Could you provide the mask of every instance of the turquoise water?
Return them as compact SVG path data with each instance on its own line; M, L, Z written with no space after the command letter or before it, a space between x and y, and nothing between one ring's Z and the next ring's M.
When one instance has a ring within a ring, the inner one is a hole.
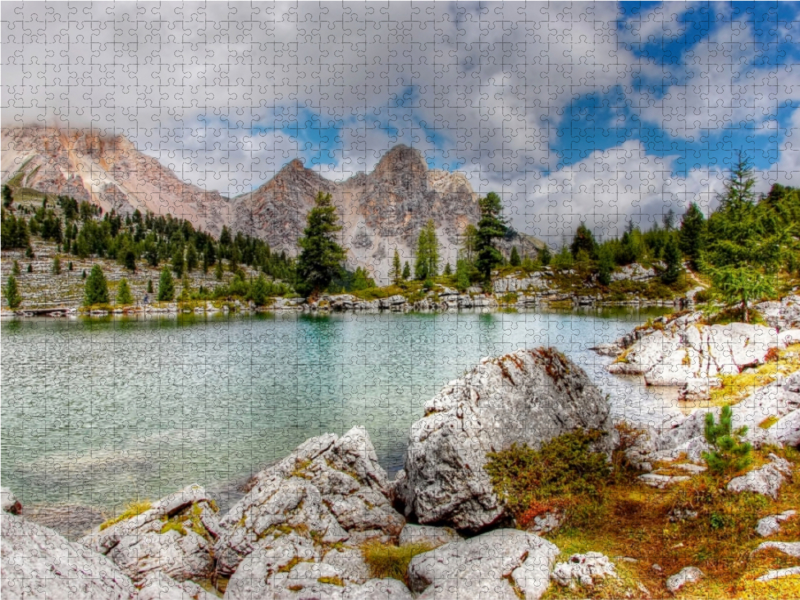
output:
M409 425L421 416L423 403L485 356L495 356L523 347L554 346L580 364L611 398L614 413L635 421L661 419L674 408L635 381L612 377L603 368L610 360L587 350L593 345L615 339L656 311L615 311L581 313L559 312L404 314L269 315L253 317L188 317L145 319L69 320L46 319L2 322L2 481L27 503L76 503L110 509L135 498L157 498L194 481L212 489L244 477L282 457L307 438L326 432L342 433L358 423L367 427L383 466L392 473L401 467Z

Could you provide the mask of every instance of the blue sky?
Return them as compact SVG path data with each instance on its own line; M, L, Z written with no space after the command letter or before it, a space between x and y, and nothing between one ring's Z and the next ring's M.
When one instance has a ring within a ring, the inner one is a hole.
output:
M800 187L800 6L797 2L583 3L245 3L93 3L83 4L77 17L67 4L35 5L2 3L2 117L4 126L33 122L100 129L123 134L188 180L231 196L254 189L295 157L334 180L372 169L386 151L399 142L420 149L431 168L463 171L478 192L499 191L517 228L540 235L556 237L586 215L598 228L611 229L630 217L645 222L672 208L680 213L691 200L712 207L734 154L744 149L758 170L761 191L776 182Z

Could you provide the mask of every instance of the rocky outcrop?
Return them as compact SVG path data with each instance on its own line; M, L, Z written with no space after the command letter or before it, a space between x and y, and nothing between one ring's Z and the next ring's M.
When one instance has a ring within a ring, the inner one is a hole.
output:
M18 515L22 512L22 506L16 497L8 488L2 487L0 490L0 508L3 512Z
M3 511L0 526L2 545L0 549L0 563L2 567L2 581L0 585L0 594L4 600L20 600L34 598L45 598L49 600L132 600L136 598L136 591L130 579L107 558L78 543L70 542L54 531Z
M493 282L493 292L496 294L548 290L550 286L547 280L548 273L542 272L536 272L526 276L522 272L515 274L495 279Z
M137 600L214 600L218 597L210 593L191 581L180 583L176 581L160 571L155 571L147 576L142 584L138 595Z
M160 571L179 582L196 578L209 578L213 572L212 544L218 530L217 518L209 497L201 486L191 485L155 503L149 510L101 530L97 529L87 536L81 539L81 543L94 551L105 555L137 583L141 583L149 574Z
M505 511L496 496L484 467L487 452L503 450L515 443L534 447L563 433L581 428L611 431L608 402L580 368L553 349L522 350L494 359L485 359L462 378L448 383L439 394L425 404L425 417L412 425L403 471L398 474L395 485L396 496L404 504L407 515L414 514L421 523L448 523L460 529L479 530L497 521ZM601 449L610 450L614 441L607 435Z
M791 476L793 466L789 462L773 454L769 454L771 462L764 466L750 471L744 475L733 479L727 484L727 490L734 492L751 492L771 497L773 500L777 499L779 491L786 478Z
M318 560L321 556L321 545L345 542L355 545L369 538L397 536L405 524L404 518L393 509L388 499L389 485L386 474L378 463L374 448L364 428L355 427L341 437L328 434L308 440L287 457L256 475L252 489L220 520L220 535L215 546L218 572L223 575L232 574L243 559L258 549L274 557L266 572L270 577L281 565L274 562L276 556L295 556L305 560Z
M752 552L758 552L772 549L795 558L800 558L800 542L779 542L771 541L769 542L763 542Z
M756 304L753 308L760 313L769 326L782 330L800 327L800 296L796 295L790 295L783 298L779 301L769 301Z
M591 587L607 577L618 577L613 563L603 553L589 552L585 554L573 554L567 562L557 564L554 569L551 578L560 585L574 589L579 585L585 587Z
M787 568L768 571L765 575L760 576L757 581L761 582L765 582L786 577L795 576L800 575L800 566L795 567L791 567Z
M657 273L655 269L651 267L647 268L637 263L623 266L611 273L610 277L612 282L625 280L638 281L647 281L656 277Z
M666 581L666 586L669 591L674 594L687 585L701 580L704 576L701 570L694 566L684 568L678 573L670 577Z
M425 544L433 547L437 547L447 543L459 541L461 538L456 531L448 527L438 527L421 525L407 524L403 529L400 534L398 542L400 545L413 544Z
M797 447L800 446L800 408L786 414L781 418L770 428L770 432L778 442L785 445Z
M781 528L781 523L797 515L795 510L787 510L782 513L761 518L758 522L755 530L758 535L762 537L768 537L779 532Z

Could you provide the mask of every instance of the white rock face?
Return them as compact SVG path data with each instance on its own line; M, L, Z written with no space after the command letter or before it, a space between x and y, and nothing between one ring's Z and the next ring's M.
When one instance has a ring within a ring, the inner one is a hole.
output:
M522 276L521 272L518 277L513 275L501 278L495 279L493 283L493 293L498 294L532 291L548 290L550 287L543 272L537 272L526 276Z
M106 557L96 553L78 543L70 542L54 531L3 511L0 524L2 543L0 550L0 564L2 568L2 580L0 584L0 594L4 600L16 600L40 598L50 600L135 600L136 591L130 579Z
M781 523L793 517L797 512L793 510L788 510L780 514L765 517L759 520L755 530L758 535L762 537L768 537L777 533L780 531L780 523Z
M697 567L686 567L676 574L668 578L666 582L666 587L670 592L675 593L686 585L692 583L696 582L703 578L704 574Z
M395 480L395 494L404 503L406 515L415 514L420 523L448 523L459 529L479 530L495 522L504 511L493 491L489 477L484 468L487 452L503 450L515 443L535 447L561 434L581 428L612 431L608 402L580 368L552 349L519 351L494 359L485 359L467 375L446 385L441 392L425 404L425 417L412 425L403 469ZM612 433L603 439L598 449L609 452L615 441Z
M585 554L573 554L567 562L557 564L554 569L551 578L562 586L573 588L577 588L577 584L586 587L592 587L600 580L610 577L618 577L613 563L603 553L589 552Z
M791 412L785 415L781 418L770 428L770 432L775 438L779 442L785 445L795 447L800 446L800 409Z
M771 301L755 304L754 309L760 312L770 327L775 327L783 330L793 328L800 326L800 296L794 295L783 297L780 301Z
M503 600L515 600L517 597L512 587L512 582L519 588L527 600L538 600L549 587L550 572L559 550L555 545L535 535L512 529L499 529L467 540L451 543L413 558L409 566L408 575L412 591L419 593L418 600L453 598L460 600L482 600L488 598Z
M218 572L224 575L233 573L243 558L258 548L266 551L285 544L286 532L296 533L291 540L296 556L317 559L321 545L347 541L354 545L369 538L397 536L405 524L404 518L393 509L388 499L389 485L385 471L380 466L373 446L364 427L355 427L341 437L329 434L307 440L289 456L255 476L255 484L248 494L238 502L220 522L220 535L215 546Z
M179 583L160 571L155 571L146 577L139 591L138 600L213 600L218 598L194 583L189 581Z
M94 551L107 556L138 584L150 573L160 571L180 582L190 579L210 577L213 572L212 541L218 527L216 515L210 504L210 498L201 486L191 485L158 501L147 511L102 530L97 529L79 541ZM181 525L182 531L173 529L162 532L167 519L179 520L180 515L187 519ZM191 528L194 527L202 531L202 535ZM189 517L194 514L195 522Z
M727 484L727 490L734 492L752 492L771 497L777 500L778 492L786 477L790 476L792 471L791 463L770 453L771 462L763 467L752 470L744 475L733 479Z

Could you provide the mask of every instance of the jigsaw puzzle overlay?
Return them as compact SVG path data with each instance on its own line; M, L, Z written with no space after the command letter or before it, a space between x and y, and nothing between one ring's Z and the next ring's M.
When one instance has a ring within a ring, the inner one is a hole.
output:
M2 2L1 182L2 502L0 593L8 599L317 599L800 598L800 243L800 48L800 3L298 2Z

